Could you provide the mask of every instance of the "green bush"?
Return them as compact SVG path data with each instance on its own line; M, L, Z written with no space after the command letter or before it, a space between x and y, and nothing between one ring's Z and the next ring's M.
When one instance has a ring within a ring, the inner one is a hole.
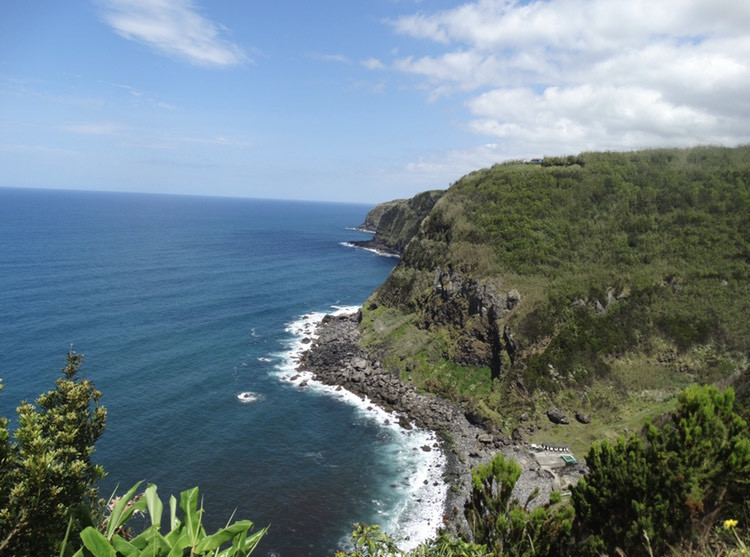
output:
M583 554L596 555L619 548L629 555L646 554L645 534L651 549L662 556L675 546L695 542L712 527L718 517L744 516L750 491L750 436L746 422L734 410L734 391L730 388L721 393L717 388L693 386L679 394L677 407L663 427L658 428L647 422L641 436L620 437L614 445L604 441L592 447L585 460L591 472L572 489L572 499L576 515L576 532Z
M569 505L557 506L545 505L528 512L529 503L538 496L538 487L522 507L518 500L511 500L512 493L521 471L518 464L498 453L491 462L477 467L472 473L472 491L465 507L465 515L471 531L471 538L477 543L484 546L495 556L539 557L560 555L567 550L571 540L573 511ZM559 496L554 500L559 503Z

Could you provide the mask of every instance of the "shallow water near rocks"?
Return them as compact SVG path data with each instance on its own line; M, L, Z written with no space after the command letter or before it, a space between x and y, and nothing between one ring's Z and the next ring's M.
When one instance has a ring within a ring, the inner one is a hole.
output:
M110 473L101 485L101 496L143 480L157 484L163 499L196 485L201 488L209 531L224 525L231 514L271 528L256 554L289 556L330 555L344 544L354 522L379 523L397 532L420 532L421 510L414 487L440 468L436 457L414 449L424 441L384 422L383 416L333 390L289 382L292 352L301 346L294 325L344 306L359 306L387 276L397 260L340 244L369 237L347 228L362 223L369 206L357 205L103 193L0 189L0 331L6 347L0 414L13 419L19 400L31 400L53 386L69 346L86 355L82 372L103 392L102 402L108 409L107 430L97 444L95 459ZM246 391L252 400L237 398Z

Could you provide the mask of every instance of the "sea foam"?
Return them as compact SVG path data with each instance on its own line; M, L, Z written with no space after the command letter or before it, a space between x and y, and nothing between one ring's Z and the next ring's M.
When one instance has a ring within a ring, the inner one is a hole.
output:
M400 258L400 255L393 253L387 252L373 248L366 247L356 244L349 242L340 242L340 245L353 248L371 252L384 257Z
M301 355L317 337L316 328L327 314L337 316L356 312L359 308L355 306L332 306L333 312L312 312L286 325L286 332L290 335L289 348L286 352L277 355L281 361L275 367L274 374L281 380L329 396L356 407L362 416L373 421L396 436L398 442L390 447L389 460L395 464L397 475L389 486L399 492L399 502L394 506L386 509L376 495L372 500L373 509L381 518L380 525L383 530L392 536L401 549L408 550L433 537L441 526L447 494L447 485L442 481L447 459L440 448L436 433L413 426L409 431L399 425L399 415L387 412L375 404L368 397L361 397L343 388L323 384L315 379L311 372L298 369Z

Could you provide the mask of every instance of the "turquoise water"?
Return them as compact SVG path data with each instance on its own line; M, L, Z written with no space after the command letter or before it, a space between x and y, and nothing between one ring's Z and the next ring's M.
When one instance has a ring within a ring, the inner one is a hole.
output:
M420 519L415 483L427 466L416 439L383 424L383 417L320 387L302 388L286 380L292 367L291 352L300 346L294 323L301 323L303 315L360 305L388 275L396 260L341 245L367 236L347 228L361 223L369 207L360 205L127 194L0 189L0 332L6 358L0 375L6 387L0 396L0 415L12 418L18 402L52 388L69 346L86 355L82 372L103 392L102 404L108 408L107 430L96 446L95 460L109 472L99 491L105 496L118 484L126 488L140 479L157 484L163 497L200 485L210 529L222 526L232 513L271 528L257 555L329 555L343 545L354 521L379 522L396 531L416 532ZM254 402L241 403L238 393L252 391Z

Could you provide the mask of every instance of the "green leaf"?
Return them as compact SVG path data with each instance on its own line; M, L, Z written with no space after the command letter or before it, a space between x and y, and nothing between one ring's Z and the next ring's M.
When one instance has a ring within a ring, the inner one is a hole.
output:
M247 555L256 548L263 536L267 533L268 527L266 527L246 538L241 546L242 551L246 552Z
M176 515L177 503L174 495L170 495L169 505L170 507L170 529L173 530L177 528L180 524L180 522Z
M151 524L156 525L158 530L161 530L161 520L163 508L163 505L157 494L157 486L150 483L145 492L145 497L149 514L151 519Z
M117 557L115 551L107 538L98 531L91 527L87 527L79 534L86 548L93 553L94 557Z
M247 532L241 532L239 535L232 539L232 543L231 547L229 547L218 553L215 557L234 557L240 554L241 549L247 536Z
M124 557L138 557L142 554L137 547L120 536L115 534L112 540L112 545L118 555L122 555Z
M203 539L195 548L196 553L215 550L231 540L240 533L245 532L253 528L253 522L246 520L242 520L222 529L211 535Z
M144 505L139 501L132 505L128 506L138 488L142 482L139 481L124 495L118 501L110 514L105 535L107 539L111 540L116 530L120 528L132 515L135 510L143 510Z
M156 526L153 525L149 527L136 537L132 539L130 543L141 551L150 546L159 547L163 548L163 552L167 552L172 546L161 534Z
M190 540L186 532L182 532L181 536L176 540L171 549L167 557L182 557L185 549L191 547Z
M195 487L191 489L183 491L180 496L180 507L183 513L183 518L186 528L187 534L190 540L190 547L196 546L201 535L201 519L202 509L198 510L198 497L199 489Z
M70 551L67 545L73 519L72 514L69 518L67 527L65 535L60 547L59 557L65 557L66 552ZM2 389L2 385L0 383L0 390Z

